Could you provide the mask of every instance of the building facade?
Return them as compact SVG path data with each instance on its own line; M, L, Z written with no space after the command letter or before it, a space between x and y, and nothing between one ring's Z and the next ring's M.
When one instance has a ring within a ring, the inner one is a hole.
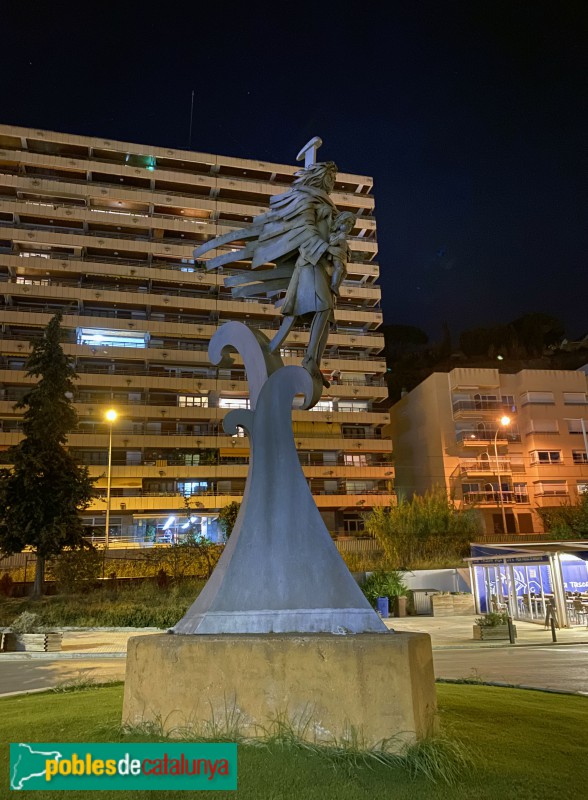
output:
M73 359L79 376L75 401L81 425L69 438L69 447L98 481L99 496L85 515L85 524L104 535L109 430L103 414L112 407L120 414L113 425L110 520L110 538L160 541L178 534L191 514L206 535L216 538L218 509L242 498L249 455L247 438L223 433L222 418L232 408L247 407L247 383L240 358L228 369L214 369L207 357L208 341L220 325L234 319L273 335L280 325L280 313L265 299L234 299L223 283L226 276L249 268L244 261L210 274L192 255L196 245L242 226L267 209L270 197L284 191L293 180L294 166L234 158L0 125L0 454L21 438L19 414L13 407L31 383L23 371L30 340L38 337L54 313L63 312L64 349ZM362 526L362 512L377 504L389 504L393 488L390 441L381 433L390 416L376 407L386 397L384 343L378 329L382 321L372 179L340 172L332 200L358 216L350 241L351 257L322 367L332 384L313 411L293 410L293 427L301 463L328 529L334 534L353 532ZM281 350L285 364L300 364L308 338L308 327L299 324Z
M504 374L492 369L459 368L447 373L434 373L391 408L391 427L395 457L396 485L399 494L422 493L436 486L443 486L459 504L477 507L482 513L486 534L503 533L505 526L508 534L539 532L543 530L537 509L575 502L581 493L588 490L588 442L585 431L588 426L587 376L583 371L523 370L516 374Z

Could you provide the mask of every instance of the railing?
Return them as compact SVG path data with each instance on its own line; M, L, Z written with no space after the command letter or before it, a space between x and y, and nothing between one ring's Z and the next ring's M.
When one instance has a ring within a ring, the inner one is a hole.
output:
M459 444L473 443L471 444L484 444L493 442L497 429L484 431L474 430L459 431L456 436L456 442ZM519 442L522 440L519 432L507 431L501 431L497 437L498 441Z
M483 459L479 460L475 459L464 459L460 460L460 469L462 473L473 472L487 472L491 473L504 472L511 472L511 460L508 458L503 458L499 457L498 459L494 458Z
M499 401L477 400L461 400L453 403L453 413L464 411L501 411L515 413L516 411L516 406Z
M163 497L210 497L232 495L243 496L245 486L231 487L226 490L213 489L193 491L182 491L178 489L167 491L136 490L132 493L119 494L120 489L111 490L111 501L118 503L138 498ZM362 489L348 488L341 484L337 489L329 490L311 487L312 494L316 496L336 496L340 495L355 496L369 496L374 495L381 496L385 495L391 497L395 494L394 490L386 489ZM107 490L97 489L97 500L105 500Z
M480 492L470 492L464 493L463 498L464 503L470 505L493 505L498 506L502 504L506 505L517 504L527 504L530 502L528 494L524 492L504 491L500 492L496 491L484 491Z
M190 161L186 166L165 164L158 168L156 159L153 169L147 170L150 174L138 176L142 180L158 180L157 171L172 173L178 173L181 178L197 175L202 178L206 177L214 181L220 180L241 183L269 184L285 190L292 187L292 181L287 182L268 179L253 175L246 177L211 172L210 169L206 170L198 169L198 162ZM93 153L86 155L66 156L56 155L63 160L64 168L67 161L74 159L79 162L86 162L86 166L79 166L80 171L87 171L92 173L101 171L92 169L92 163L103 164L119 167L128 167L126 163L112 159L100 158ZM349 191L335 187L334 194L356 195L355 188ZM69 178L63 180L79 183L89 183L85 180ZM362 194L357 195L366 198L374 197L370 193ZM132 169L147 169L136 164L132 164ZM159 189L162 194L171 194L167 189ZM36 173L27 172L22 176L30 177ZM13 151L14 153L29 152L18 149ZM45 178L52 177L39 173L39 177ZM268 197L272 197L274 193L267 191ZM107 185L118 186L118 184L103 183ZM91 184L97 184L97 181L92 180ZM19 171L13 174L21 174Z

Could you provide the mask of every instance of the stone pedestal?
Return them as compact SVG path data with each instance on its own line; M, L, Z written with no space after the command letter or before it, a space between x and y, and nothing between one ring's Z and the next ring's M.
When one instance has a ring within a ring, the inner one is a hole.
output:
M236 729L243 736L264 738L280 719L301 738L327 744L348 740L365 749L385 746L392 751L434 733L436 724L436 700L431 643L427 633L391 633L336 636L329 634L260 634L184 635L160 634L129 639L123 715L123 722L130 725L160 722L167 732L230 736Z

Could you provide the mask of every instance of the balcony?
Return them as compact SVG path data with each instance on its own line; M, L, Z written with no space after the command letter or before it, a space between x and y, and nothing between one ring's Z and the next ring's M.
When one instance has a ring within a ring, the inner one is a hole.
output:
M483 431L475 429L460 431L456 434L456 442L464 447L486 447L494 445L494 437L497 430L488 429ZM521 437L519 432L502 431L499 435L496 440L497 447L504 447L513 442L521 442Z
M459 400L452 404L454 418L468 418L495 416L502 414L512 413L516 413L516 406L505 403L501 401L477 400Z
M459 465L459 469L462 476L471 477L482 475L495 475L499 474L504 475L512 472L511 461L509 458L499 457L498 459L494 458L478 459L461 459Z
M501 492L488 490L489 491L471 492L466 492L463 496L463 502L467 505L480 505L501 507L499 505L530 504L528 493L524 492L504 491Z

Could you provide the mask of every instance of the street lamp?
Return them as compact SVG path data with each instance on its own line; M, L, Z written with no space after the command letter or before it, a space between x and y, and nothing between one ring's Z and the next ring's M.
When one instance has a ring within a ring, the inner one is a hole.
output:
M109 541L110 500L111 484L112 447L112 431L113 423L118 419L118 414L114 409L110 409L105 412L105 419L109 424L109 435L108 458L107 485L106 512L105 545L105 549L108 549Z
M510 424L511 420L508 416L504 415L499 421L499 425L496 430L494 438L494 447L496 466L496 472L498 485L499 501L501 510L504 534L507 534L506 516L505 512L501 481L501 477L499 467L497 445L497 438L501 427L506 427Z

